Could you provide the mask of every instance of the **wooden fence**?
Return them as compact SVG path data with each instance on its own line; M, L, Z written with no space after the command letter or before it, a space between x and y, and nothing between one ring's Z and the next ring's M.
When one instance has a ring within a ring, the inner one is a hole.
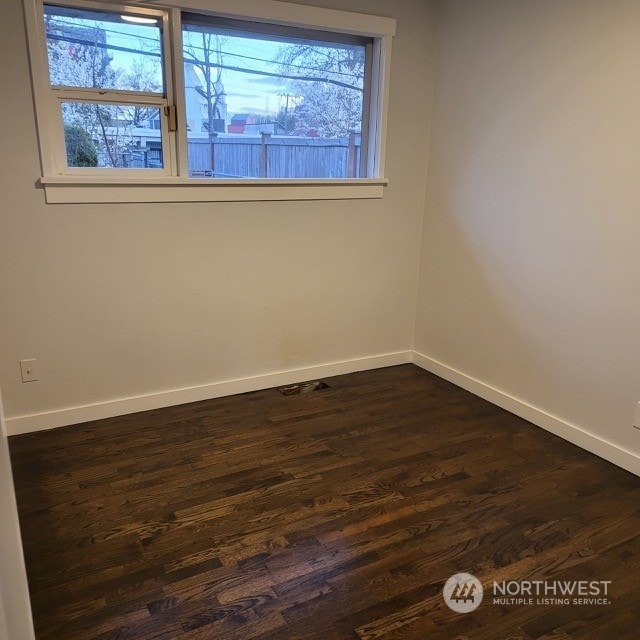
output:
M104 151L98 151L98 167L113 167L115 162L115 167L120 168L163 168L163 162L162 153L161 149L150 149L144 150L134 149L122 153L118 153L113 157Z
M357 177L361 151L361 135L352 133L348 138L325 139L321 138L274 137L270 134L262 134L258 136L240 135L233 137L212 136L211 141L188 141L189 174L193 177L239 178L342 178Z

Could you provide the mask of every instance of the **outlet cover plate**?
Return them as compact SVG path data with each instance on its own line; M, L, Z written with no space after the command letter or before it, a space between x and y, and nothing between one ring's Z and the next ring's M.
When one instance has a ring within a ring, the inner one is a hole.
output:
M37 381L38 379L38 374L35 359L26 359L20 361L21 374L23 383Z

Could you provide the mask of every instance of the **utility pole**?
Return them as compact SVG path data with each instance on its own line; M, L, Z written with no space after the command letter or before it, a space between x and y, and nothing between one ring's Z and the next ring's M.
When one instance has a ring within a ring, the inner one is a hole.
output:
M288 93L286 94L285 95L286 99L285 108L285 133L287 133L289 129L288 126L288 118L289 102L290 94Z
M284 125L283 123L285 133L288 133L289 129L288 123L289 117L288 115L289 111L289 105L290 93L280 94L279 95L280 98L285 97L284 118Z

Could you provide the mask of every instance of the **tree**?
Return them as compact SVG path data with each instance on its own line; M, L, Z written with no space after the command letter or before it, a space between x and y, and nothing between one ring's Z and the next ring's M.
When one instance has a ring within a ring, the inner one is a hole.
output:
M51 84L55 85L100 88L110 88L116 85L116 72L111 66L111 60L106 47L106 34L99 26L75 25L63 20L59 21L53 15L45 15L45 22ZM64 125L79 127L98 142L98 147L107 157L111 166L118 166L118 153L111 135L107 135L107 130L113 122L111 107L95 103L81 102L67 102L62 105Z
M289 93L293 95L294 113L296 120L296 134L308 134L312 132L323 137L346 137L351 132L360 132L362 124L362 120L365 50L363 46L349 45L319 45L305 43L282 45L277 57L281 75L291 78L288 82Z
M225 94L222 82L223 57L221 50L224 40L221 36L204 31L196 32L187 30L184 34L184 61L198 70L203 85L194 87L197 93L205 99L208 119L208 133L214 133L213 121L217 119L225 119L226 115Z
M67 21L58 21L55 15L45 14L45 20L50 76L52 85L100 88L111 88L115 86L116 72L111 66L111 60L106 47L106 35L103 29L97 26L71 24Z
M88 132L78 125L65 125L64 130L67 161L69 167L98 167L98 157L96 148Z
M204 31L192 31L188 30L183 32L183 53L185 66L190 65L198 72L201 82L192 87L198 94L204 98L207 110L207 121L206 125L209 135L209 150L211 170L214 174L216 165L214 140L213 135L216 130L213 122L218 119L226 120L226 112L225 95L222 77L223 59L221 49L224 40L221 36Z
M162 91L162 86L155 74L153 66L148 57L144 55L139 55L132 59L130 71L126 72L122 74L122 86L126 86L128 90L143 92L157 93ZM126 112L133 127L142 127L157 114L157 108L135 106L127 108Z

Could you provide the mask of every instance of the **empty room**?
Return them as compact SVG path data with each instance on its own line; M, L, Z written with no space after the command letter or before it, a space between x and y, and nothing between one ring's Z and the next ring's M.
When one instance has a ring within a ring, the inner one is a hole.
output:
M0 640L637 640L640 636L640 250L640 3L636 0L121 0L4 0L0 36L3 115L0 125Z

